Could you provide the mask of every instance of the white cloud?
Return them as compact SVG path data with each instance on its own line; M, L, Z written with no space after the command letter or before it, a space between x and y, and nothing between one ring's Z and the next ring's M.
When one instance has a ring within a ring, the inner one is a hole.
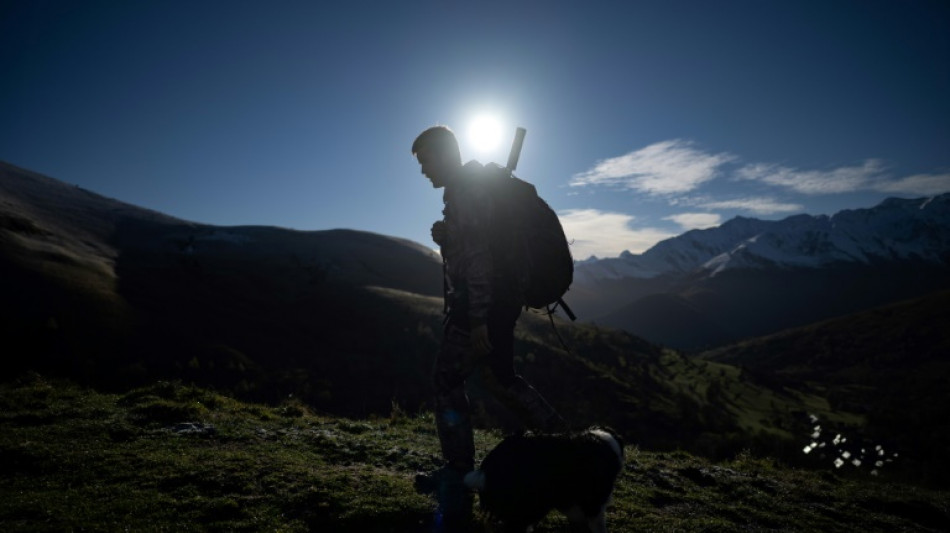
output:
M881 182L875 185L874 189L881 192L927 196L950 192L950 174L918 174L899 179L895 181Z
M698 204L698 206L708 209L727 209L748 211L760 215L767 215L779 213L787 213L803 211L805 206L792 203L781 203L771 198L755 197L737 199L720 201L709 201Z
M568 240L571 244L571 250L575 259L585 259L593 255L600 257L615 257L626 250L635 253L641 253L662 240L677 234L654 228L632 229L628 224L635 219L632 215L602 211L594 209L572 209L558 213Z
M845 193L871 190L879 192L927 196L950 192L950 174L919 174L891 180L885 173L885 166L880 160L870 159L858 166L842 167L824 171L805 171L774 165L762 164L748 165L738 170L737 176L742 179L754 180L777 186L784 187L800 193L812 195Z
M841 167L829 170L800 170L776 165L764 164L747 165L738 170L737 175L740 179L760 181L768 184L787 188L799 193L811 195L844 193L870 189L883 179L884 165L878 160L871 159L858 166Z
M618 186L649 194L658 195L689 192L704 183L714 178L719 166L734 159L730 154L710 154L693 148L690 142L682 140L671 140L653 144L643 148L618 157L601 160L590 170L574 175L570 183L571 186L601 185Z
M669 197L693 191L719 175L721 166L738 158L730 153L710 153L697 149L689 140L675 139L653 144L617 157L600 160L591 169L574 175L569 183L570 187L597 186L610 186L634 190L646 194ZM950 192L950 174L918 174L896 179L888 175L885 163L878 159L868 159L860 164L821 170L806 170L768 163L747 164L730 173L735 179L754 181L808 195L826 195L866 191L927 196ZM800 211L804 208L800 204L781 203L765 198L747 199L696 205L711 209L743 209L758 214L769 214Z
M684 231L695 229L704 229L718 226L721 222L721 215L713 213L682 213L663 218L666 220L670 220L682 227Z

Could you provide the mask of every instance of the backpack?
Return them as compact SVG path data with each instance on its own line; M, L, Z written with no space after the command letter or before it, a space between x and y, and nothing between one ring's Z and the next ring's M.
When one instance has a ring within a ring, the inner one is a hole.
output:
M516 177L506 168L493 164L485 166L485 178L493 201L492 233L494 261L503 261L503 269L514 274L524 303L527 307L546 310L551 314L559 304L572 321L576 318L562 298L572 283L574 267L569 245L559 219L554 211L538 194L533 185Z

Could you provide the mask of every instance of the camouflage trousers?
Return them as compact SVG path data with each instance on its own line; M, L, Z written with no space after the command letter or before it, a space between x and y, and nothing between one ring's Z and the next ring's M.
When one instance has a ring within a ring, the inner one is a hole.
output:
M451 317L446 325L441 349L436 359L433 377L435 393L436 421L443 457L450 466L466 471L473 469L475 456L470 404L465 388L466 381L474 372L479 372L488 391L532 430L550 432L566 430L566 425L563 419L534 388L514 371L514 327L521 310L520 306L509 306L491 309L487 323L492 351L487 356L476 357L472 351L468 327L460 327Z

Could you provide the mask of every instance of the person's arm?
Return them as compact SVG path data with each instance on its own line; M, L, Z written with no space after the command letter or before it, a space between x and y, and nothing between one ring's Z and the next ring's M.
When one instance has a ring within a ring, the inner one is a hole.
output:
M446 236L447 234L444 220L440 220L433 223L430 232L433 241L441 247L446 244Z

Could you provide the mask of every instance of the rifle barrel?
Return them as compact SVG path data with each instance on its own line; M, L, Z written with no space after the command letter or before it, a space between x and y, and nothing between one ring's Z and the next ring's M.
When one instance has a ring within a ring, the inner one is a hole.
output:
M526 133L526 129L522 127L518 127L516 130L515 136L513 141L506 168L510 171L514 171L516 168L519 160L522 147Z

